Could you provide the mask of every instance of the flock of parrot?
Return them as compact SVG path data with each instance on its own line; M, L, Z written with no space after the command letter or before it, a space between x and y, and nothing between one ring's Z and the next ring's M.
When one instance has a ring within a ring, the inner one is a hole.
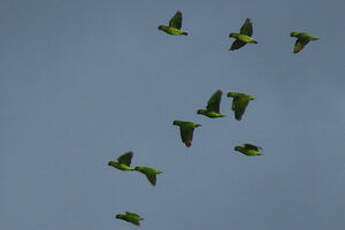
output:
M117 161L109 161L108 165L123 171L137 171L145 175L149 182L155 187L157 179L155 175L162 173L162 171L152 168L139 166L131 167L131 161L133 156L133 152L127 152L117 158ZM253 26L251 20L247 18L241 28L239 33L230 33L229 37L236 39L228 50L237 50L249 43L258 44L258 43L255 39L251 37L253 33ZM228 92L226 96L232 98L232 109L236 120L240 121L250 101L255 99L255 97L244 93L236 92ZM197 114L203 115L213 119L218 118L227 117L227 115L220 113L220 103L223 92L221 90L217 90L209 99L207 103L206 109L201 109L197 110ZM200 124L188 121L174 120L173 125L179 126L182 142L188 147L190 147L192 143L194 129L201 126ZM173 17L169 20L169 25L159 25L158 29L163 31L168 34L177 36L178 35L183 35L187 36L188 32L181 30L182 24L182 11L177 11ZM297 39L294 46L293 53L299 53L311 40L318 40L318 38L303 32L291 32L289 36L298 38ZM234 150L248 156L259 156L264 154L259 151L263 148L252 144L247 143L241 146L235 146ZM117 214L115 218L124 220L138 226L140 225L140 221L145 219L132 212L127 212L124 214Z

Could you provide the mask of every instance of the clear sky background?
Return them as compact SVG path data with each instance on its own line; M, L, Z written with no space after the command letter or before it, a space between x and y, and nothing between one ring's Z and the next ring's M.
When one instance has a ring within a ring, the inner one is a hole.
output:
M34 0L2 0L0 4L0 187L0 229L48 229L85 230L102 229L183 230L187 229L286 230L296 229L341 230L345 228L345 115L345 28L345 2L341 0L318 0L204 1ZM229 98L222 97L221 111L230 117L222 119L212 119L196 114L196 110L205 106L208 99L217 89L245 92L257 98L249 104L241 122L234 120ZM107 162L127 151L134 151L133 165L148 166L164 171L158 178L156 187L151 186L143 174L132 172L123 172L107 166ZM227 34L239 31L246 17L251 17L258 45L249 44L237 51L227 51L233 41ZM158 25L167 23L177 10L183 11L183 29L189 32L188 36L174 37L157 30ZM171 125L174 119L194 121L203 125L195 131L191 149L181 143L178 127ZM298 54L291 53L296 39L289 37L291 31L305 31L321 39L310 43ZM251 158L233 151L233 147L248 142L262 146L265 156ZM138 213L145 218L140 228L115 218L115 214L129 210Z

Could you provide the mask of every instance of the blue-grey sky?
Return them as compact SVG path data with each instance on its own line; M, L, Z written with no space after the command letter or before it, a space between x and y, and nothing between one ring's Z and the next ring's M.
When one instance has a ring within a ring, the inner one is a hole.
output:
M2 0L0 4L0 141L0 229L91 229L138 229L132 225L114 218L116 213L127 211L137 212L145 218L140 229L144 230L155 229L179 230L190 229L208 230L214 228L224 229L257 230L325 229L342 230L345 225L345 154L344 150L345 130L345 63L345 39L344 20L345 2L341 0L241 1L201 1L39 0ZM229 118L212 120L196 114L196 110L205 106L208 99L217 89L246 92L256 97L250 104L241 122L233 119L230 100L223 96L221 109ZM107 166L107 162L127 151L134 151L132 164L153 167L165 172L158 176L157 187L151 186L142 174L122 172ZM234 52L227 51L234 39L228 38L228 33L238 31L246 17L252 18L257 45L250 44ZM175 119L195 121L203 125L195 131L192 147L188 149L181 142L178 128L171 123ZM170 36L157 29L159 24L166 24L177 10L183 11L183 28L189 32L188 36L176 37ZM291 31L306 31L321 39L310 43L296 56L292 52L295 39L288 36ZM248 142L263 146L265 156L250 158L233 151L233 147Z

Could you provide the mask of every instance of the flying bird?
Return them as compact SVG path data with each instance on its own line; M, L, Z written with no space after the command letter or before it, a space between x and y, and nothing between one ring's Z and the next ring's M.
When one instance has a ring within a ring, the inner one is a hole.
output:
M197 112L197 114L201 114L206 116L210 118L213 118L226 117L226 115L220 113L220 104L222 95L222 91L221 90L217 90L210 98L208 101L208 103L206 109L199 109Z
M242 153L248 156L255 156L262 155L264 154L258 151L263 148L261 147L250 144L245 144L242 146L236 146L235 145L234 150Z
M240 33L230 33L229 36L236 39L233 43L229 50L234 50L238 49L242 47L247 43L253 43L257 44L258 42L251 37L253 33L253 28L251 20L248 18L247 18L242 26L240 30Z
M233 99L232 105L232 109L235 113L235 119L240 121L244 113L249 102L250 101L255 99L255 97L242 93L233 92L229 92L227 95L227 97L232 97Z
M135 166L135 170L140 172L144 174L152 185L155 186L156 184L156 175L161 173L163 172L152 168L146 167L141 167L137 166L136 168Z
M201 125L196 123L185 121L175 120L174 122L173 120L173 125L175 125L179 126L180 130L180 133L182 141L187 147L190 147L192 142L194 129L201 126Z
M126 212L125 214L117 214L115 217L115 218L124 220L125 221L129 222L135 225L140 226L140 221L145 219L141 217L138 214L130 212Z
M133 152L127 152L117 158L117 162L115 161L110 161L109 160L108 165L116 168L123 171L132 171L135 169L131 167L130 167L132 156L133 158Z
M292 37L296 37L297 39L295 43L293 53L297 53L303 49L305 45L306 45L310 42L309 41L316 40L320 39L307 33L291 32L290 35Z
M182 23L182 13L181 11L177 11L174 16L170 19L169 24L169 26L164 25L160 25L158 28L158 29L163 31L171 35L188 35L188 33L182 30L181 31Z

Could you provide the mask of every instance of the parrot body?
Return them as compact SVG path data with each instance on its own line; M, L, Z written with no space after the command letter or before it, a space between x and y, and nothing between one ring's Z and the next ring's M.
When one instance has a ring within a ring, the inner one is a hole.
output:
M133 158L133 152L128 152L124 154L117 158L117 162L115 161L110 161L109 160L108 165L123 171L133 171L134 169L135 168L130 167L132 156Z
M242 146L235 146L234 150L242 153L248 156L256 156L263 155L263 153L259 152L260 151L258 150L263 148L250 144L245 144Z
M126 212L125 214L117 214L115 217L115 218L124 220L125 221L131 223L135 225L140 226L140 221L145 219L141 217L138 214L130 212Z
M210 98L208 101L207 108L205 109L199 109L197 112L197 114L201 114L206 116L210 118L213 118L226 117L226 115L220 113L220 104L221 100L222 92L221 90L217 90Z
M141 167L137 166L136 168L135 166L135 170L140 172L144 174L152 185L155 186L156 184L156 175L161 173L163 172L152 168L146 167Z
M258 42L254 39L251 37L253 33L253 28L252 23L249 18L247 18L242 26L240 30L240 33L230 33L229 36L236 39L233 43L229 50L234 50L238 49L242 47L248 43L252 43L257 44Z
M181 31L182 23L182 13L181 11L177 11L174 16L170 19L169 24L169 26L164 25L160 25L158 28L158 29L163 31L171 35L188 35L188 33L182 30Z
M250 101L255 99L255 97L242 93L233 92L229 92L227 95L227 97L232 97L233 99L232 105L232 109L235 113L235 119L237 120L241 120L244 113L249 102Z
M296 37L297 39L295 43L293 53L295 53L295 54L301 51L304 47L306 45L311 41L320 39L307 33L291 32L290 35L292 37Z
M179 126L180 130L180 133L182 141L187 147L190 147L192 142L194 129L201 126L201 125L196 123L185 121L175 120L174 122L173 120L173 125L175 125Z

